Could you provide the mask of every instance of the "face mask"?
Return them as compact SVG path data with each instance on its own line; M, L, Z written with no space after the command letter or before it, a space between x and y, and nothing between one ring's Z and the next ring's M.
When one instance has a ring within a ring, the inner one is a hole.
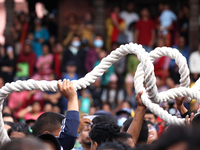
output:
M81 43L80 41L73 41L72 44L72 46L77 47L78 47L82 44Z
M100 40L96 39L98 40L94 40L94 46L100 48L98 47L103 47L103 43L104 44L102 40Z
M128 119L124 117L123 117L119 119L118 118L117 125L121 127L122 127L124 122Z

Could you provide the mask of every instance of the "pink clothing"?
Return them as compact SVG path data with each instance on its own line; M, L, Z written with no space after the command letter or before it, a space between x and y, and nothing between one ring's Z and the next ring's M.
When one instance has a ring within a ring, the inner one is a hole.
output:
M14 117L17 117L17 114L19 111L27 106L27 99L28 91L23 91L19 92L14 92L11 94L10 95L8 100L8 104L9 108L12 108L10 109L15 110L14 113Z
M33 116L31 115L33 114L29 113L26 114L24 119L27 120L31 120L29 119L33 120L37 120L37 119L40 115L44 113L45 112L40 112L37 116Z
M40 56L37 61L36 63L36 67L41 75L41 73L44 74L50 74L52 71L51 66L52 68L53 59L53 55L51 54L49 54L45 56Z

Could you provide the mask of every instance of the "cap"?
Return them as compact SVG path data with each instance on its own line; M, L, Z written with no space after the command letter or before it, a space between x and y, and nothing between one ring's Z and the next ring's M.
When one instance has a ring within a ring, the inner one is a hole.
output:
M38 136L37 137L43 141L46 142L44 141L48 141L52 143L53 143L56 148L56 150L60 150L60 144L57 138L53 135L49 133L45 133L43 134L42 134Z
M103 110L99 110L95 112L94 115L102 115L111 116L110 112Z
M123 113L128 113L126 114L131 115L131 109L127 108L124 108L116 112L117 117L118 116Z
M110 82L115 82L119 79L118 78L116 75L117 74L112 74L110 77Z
M76 62L71 60L67 62L66 66L76 66Z

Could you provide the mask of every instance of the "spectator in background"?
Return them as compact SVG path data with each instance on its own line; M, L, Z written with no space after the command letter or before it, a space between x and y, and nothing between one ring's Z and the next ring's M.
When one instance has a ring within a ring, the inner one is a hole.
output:
M77 71L76 62L72 61L69 61L66 65L65 70L66 68L66 70L62 78L62 79L77 80L79 79L79 77L77 73L75 72Z
M66 50L64 52L62 62L61 71L62 75L65 71L65 67L66 65L69 61L73 61L76 62L77 69L76 73L80 76L84 76L86 72L84 64L85 64L85 60L86 52L81 49L80 46L81 46L80 37L76 35L72 38L70 45L66 48Z
M127 62L126 67L127 73L129 73L133 76L134 76L138 65L140 62L135 54L131 54L127 56Z
M158 127L157 129L156 124L152 123L151 121L147 121L148 129L148 133L149 131L148 137L147 144L152 144L152 142L155 142L153 141L158 140Z
M200 60L200 43L198 46L198 50L191 53L191 55L189 57L189 66L191 73L192 80L195 81L200 77L200 66L199 68Z
M159 76L162 80L163 84L164 82L166 77L169 76L169 71L170 61L171 61L170 57L166 56L161 57L156 59L155 60L153 64L154 64L154 68L155 76ZM164 38L158 38L157 41L157 45L156 45L157 47L161 47L165 46L165 42Z
M134 80L132 75L131 74L127 74L126 78L125 79L125 92L124 90L125 94L125 101L129 102L131 104L131 108L134 110L136 110L137 106L137 103L135 97L136 96L134 86Z
M23 80L23 79L25 80L32 77L34 73L34 69L36 61L36 56L34 52L32 50L32 45L31 41L27 40L25 44L24 52L23 52L18 56L16 64L17 68L17 71L15 76L15 80L19 80L19 79Z
M106 72L104 72L104 73L101 77L101 85L104 87L108 85L111 74L115 73L114 72L114 68L112 64L111 67L108 68ZM107 52L105 50L101 50L99 53L99 60L98 60L95 62L94 67L95 67L100 64L100 61L107 56Z
M124 94L122 90L120 89L118 89L117 85L117 81L118 79L116 75L114 74L113 73L110 77L108 87L107 89L104 89L102 94L101 99L103 103L103 105L106 104L110 105L111 111L112 109L112 114L114 114L119 110L121 109L121 105L123 100L124 100Z
M94 39L93 43L94 47L87 52L85 62L85 67L87 72L89 72L93 69L94 65L94 64L98 59L98 55L101 50L102 50L104 45L103 38L101 35L97 34Z
M101 97L103 89L101 86L101 78L99 78L101 77L97 78L93 84L89 86L90 93L91 93L94 105L94 106L99 108L100 110L102 107Z
M93 40L92 40L94 32L94 18L92 12L88 11L86 11L83 18L84 18L84 21L83 22L80 26L80 32L79 30L81 37L81 39L86 39L91 47L92 45L93 47Z
M49 39L49 33L47 29L46 31L46 29L42 27L41 22L41 20L39 19L35 19L34 23L35 23L34 39L33 48L34 51L37 57L38 57L42 55L42 48L43 44L47 43L47 42Z
M43 45L42 49L43 55L39 57L36 63L36 66L38 73L33 76L32 78L38 80L44 79L45 80L49 80L49 76L52 72L53 56L50 52L49 49L48 45Z
M115 42L120 43L120 44L123 43L127 43L127 38L128 37L124 36L125 23L123 19L121 18L120 17L120 8L118 6L114 6L116 7L113 7L113 10L110 16L111 17L106 20L107 37L106 40L107 44L106 42L106 48L109 50L111 50L111 44Z
M186 5L185 4L179 12L178 21L177 20L178 25L178 29L179 35L184 37L186 42L186 45L188 45L189 39L189 7Z
M135 27L134 42L140 44L142 44L144 48L147 52L150 52L151 51L155 41L155 25L154 21L150 19L150 17L149 10L147 8L143 8L141 11L141 19L137 22Z
M12 46L1 46L0 44L0 75L4 80L5 83L10 82L14 81L13 80L14 70L15 62L15 58L13 48Z
M76 15L74 14L70 14L67 18L67 25L65 31L62 33L66 34L64 36L63 44L65 47L69 45L71 40L72 40L74 36L78 34L79 29L79 25L77 20L78 20Z
M185 38L183 36L179 36L178 41L178 45L173 46L173 48L174 48L178 49L181 54L186 58L188 64L189 54L189 49L185 42ZM172 78L175 82L176 84L179 83L180 76L178 72L179 68L178 70L178 65L176 65L175 60L171 60L170 65L170 73Z
M64 49L64 48L60 42L57 42L55 45L53 53L54 53L54 61L53 66L54 66L53 68L55 69L53 69L56 76L56 79L60 79L61 77L61 66L63 57Z
M173 23L177 20L176 14L175 16L174 12L171 11L169 7L169 4L165 3L163 6L163 8L161 14L159 18L160 23L159 30L159 36L164 37L166 42L166 46L171 46L171 42L172 36L169 31L172 30L173 27Z
M134 12L134 4L131 0L128 4L127 2L126 10L121 12L120 15L120 16L125 22L126 26L125 30L125 34L127 37L127 42L130 43L128 42L132 42L134 41L133 36L134 38L134 33L132 29L130 28L131 24L136 23L139 19L139 18L138 14Z

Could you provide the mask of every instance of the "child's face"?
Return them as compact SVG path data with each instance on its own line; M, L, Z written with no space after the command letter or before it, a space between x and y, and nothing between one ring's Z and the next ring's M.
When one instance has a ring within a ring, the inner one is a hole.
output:
M73 65L70 65L66 66L66 71L69 73L75 73L77 69L77 67Z

